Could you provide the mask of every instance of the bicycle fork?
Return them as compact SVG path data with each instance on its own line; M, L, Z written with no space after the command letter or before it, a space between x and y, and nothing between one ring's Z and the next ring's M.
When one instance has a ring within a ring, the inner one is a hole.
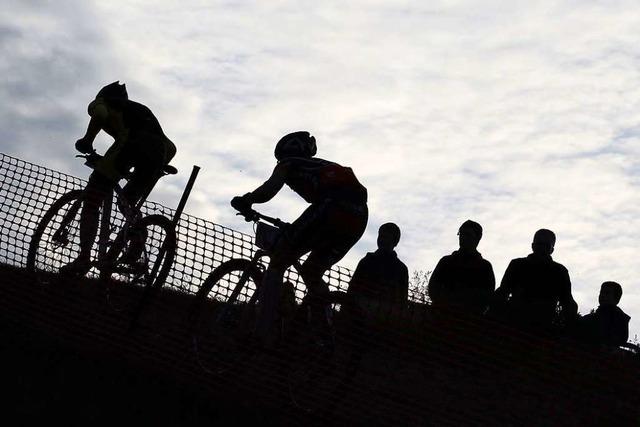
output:
M218 314L215 322L224 322L229 319L230 307L237 301L238 297L244 288L249 278L250 278L251 270L259 265L259 260L265 255L264 251L259 249L255 253L251 260L250 267L243 271L238 281L231 294L227 300L223 309ZM250 306L254 305L257 301L260 290L261 283L255 283L256 289L247 304Z
M98 242L98 255L97 260L104 260L108 249L109 240L111 232L110 225L111 220L112 204L112 196L106 197L103 203L103 207L100 222L100 226Z
M68 238L70 222L75 218L77 214L81 204L81 199L75 201L64 215L59 227L55 232L52 237L53 241L62 245L65 245L69 243L69 238Z

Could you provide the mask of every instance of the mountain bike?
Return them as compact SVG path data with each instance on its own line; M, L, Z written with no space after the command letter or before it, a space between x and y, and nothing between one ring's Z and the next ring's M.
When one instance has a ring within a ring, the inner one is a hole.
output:
M89 275L95 277L97 270L99 279L107 281L107 298L114 308L122 310L114 295L115 283L142 284L145 288L145 294L161 287L166 279L175 257L176 243L175 225L169 218L157 214L145 216L141 214L140 209L146 198L146 194L135 206L131 206L122 195L122 187L117 183L114 189L115 201L123 218L112 215L114 197L106 197L101 208L97 247L92 248L91 269ZM27 257L27 270L57 273L60 268L76 258L80 250L80 213L86 190L72 190L56 200L46 212L38 224L32 236ZM85 160L85 165L91 168L95 167L101 156L94 151L88 154L75 156ZM163 176L177 173L177 169L167 164L161 172Z
M197 362L206 373L221 375L230 370L248 365L247 355L251 350L247 350L260 308L258 298L259 290L266 267L263 259L269 256L282 233L290 224L252 210L243 214L247 220L255 222L255 244L257 249L251 259L232 259L224 262L211 272L198 291L191 310L192 340ZM348 356L344 348L336 348L336 322L341 322L347 314L348 300L344 291L332 291L323 299L322 320L312 308L309 292L305 295L300 304L296 303L295 289L289 280L285 280L281 294L278 325L279 353L280 368L270 371L271 376L286 378L286 385L292 404L306 411L315 411L325 400L317 398L335 389L342 378L336 374L336 366L347 366L337 360ZM296 261L292 267L302 279L300 262ZM214 288L219 295L209 296Z

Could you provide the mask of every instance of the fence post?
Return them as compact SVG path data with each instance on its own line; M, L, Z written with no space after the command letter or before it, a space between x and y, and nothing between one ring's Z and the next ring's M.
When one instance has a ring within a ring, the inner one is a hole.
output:
M150 282L146 284L143 294L137 307L132 316L129 328L129 330L133 330L137 325L141 313L145 305L149 298L155 291L160 289L163 284L153 283L153 278L155 277L164 257L166 250L163 244L155 261L150 277ZM173 228L176 228L194 184L196 178L200 170L199 166L194 165L189 179L186 185L179 203L172 220Z

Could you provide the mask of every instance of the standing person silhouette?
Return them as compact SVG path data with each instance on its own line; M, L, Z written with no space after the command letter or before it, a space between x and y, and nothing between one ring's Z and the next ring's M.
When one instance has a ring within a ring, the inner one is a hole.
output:
M505 313L509 321L519 327L536 332L548 332L552 330L557 315L556 310L559 304L561 311L561 317L567 324L576 319L577 311L577 305L571 294L571 284L568 271L564 266L554 261L551 256L554 250L556 235L549 229L540 229L535 233L531 247L533 252L525 258L518 258L511 261L504 274L500 287L495 291L492 303L494 309L502 306L506 309Z
M325 307L324 298L330 290L322 278L323 274L344 256L363 234L368 221L367 190L357 179L351 168L345 167L333 162L314 157L317 151L315 138L305 131L298 131L286 135L279 140L274 151L277 163L269 179L253 191L233 198L230 204L241 213L248 212L254 203L264 203L275 197L285 184L311 205L284 232L276 244L261 285L259 299L261 308L256 327L257 338L265 344L269 344L269 336L275 321L282 284L284 272L305 253L309 253L300 272L308 288L315 319L319 318Z
M629 335L629 326L630 316L625 313L618 305L622 296L622 288L620 284L612 281L602 283L599 295L599 307L593 312L582 317L579 321L579 329L583 338L589 343L604 346L616 347L627 343Z
M401 235L400 227L393 223L385 223L379 227L377 242L378 249L374 252L369 252L361 259L356 268L349 284L348 293L356 297L395 304L402 304L408 301L408 268L398 257L394 249L398 245Z
M483 258L481 254L476 250L483 234L483 230L481 224L467 219L458 229L459 249L441 258L431 275L428 286L429 296L434 307L448 307L464 311L469 313L481 315L485 310L495 289L495 278L491 263Z

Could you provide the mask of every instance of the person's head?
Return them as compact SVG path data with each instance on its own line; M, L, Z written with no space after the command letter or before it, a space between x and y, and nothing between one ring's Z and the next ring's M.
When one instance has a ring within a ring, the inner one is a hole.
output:
M96 99L89 104L88 111L89 115L93 116L96 114L101 115L101 111L104 116L104 108L106 107L117 108L122 106L124 102L128 100L128 95L125 84L119 84L119 80L107 85L100 89L95 98Z
M556 236L551 230L545 229L539 229L534 235L533 241L531 246L534 253L541 255L550 255L553 253L556 240Z
M275 147L274 154L277 160L280 161L286 158L293 157L311 158L317 153L316 138L306 131L297 131L286 135L279 140Z
M599 304L606 306L616 306L619 302L623 293L621 285L616 282L610 281L605 281L601 286L599 297Z
M467 220L460 226L458 232L460 249L467 250L475 250L477 247L482 237L483 230L481 225L476 222L471 220Z
M118 80L112 83L105 86L100 90L96 96L96 98L103 98L106 102L113 101L119 101L128 100L128 95L125 84L120 84Z
M401 232L398 226L394 223L389 222L384 224L380 226L378 233L377 244L379 249L389 252L393 250L396 247L400 240Z

